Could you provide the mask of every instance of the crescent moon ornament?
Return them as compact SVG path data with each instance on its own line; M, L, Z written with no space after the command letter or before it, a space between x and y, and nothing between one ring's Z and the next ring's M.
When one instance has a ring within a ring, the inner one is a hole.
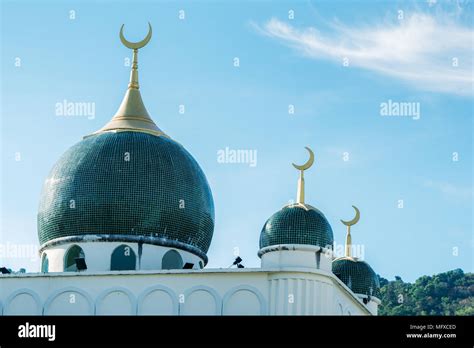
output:
M138 42L131 42L125 39L125 38L123 34L124 23L121 27L120 32L120 39L124 46L125 46L130 49L137 50L145 46L150 40L152 36L152 27L150 23L151 22L148 22L149 28L147 36L142 40Z
M297 165L293 163L291 164L297 169L303 171L308 169L313 165L314 161L314 154L312 150L308 147L305 147L305 149L309 152L310 156L310 157L306 163L302 165Z
M345 221L341 219L340 221L345 225L349 227L356 224L359 221L360 217L360 213L359 209L355 206L353 205L352 207L355 209L356 213L355 217L351 220L349 221Z
M300 171L298 182L297 198L297 202L298 204L302 204L304 205L305 198L304 185L305 187L304 180L304 171L308 169L313 165L314 161L314 154L312 150L308 147L304 148L309 152L310 156L308 160L305 164L301 165L297 165L293 163L292 164L296 169Z

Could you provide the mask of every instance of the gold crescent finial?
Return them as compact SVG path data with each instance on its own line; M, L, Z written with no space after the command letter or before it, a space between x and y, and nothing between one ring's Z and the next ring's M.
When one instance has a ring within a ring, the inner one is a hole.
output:
M302 204L304 204L305 195L304 188L304 171L308 169L313 165L314 161L314 154L312 150L308 147L304 148L309 152L310 156L308 160L305 164L301 165L297 165L293 163L292 164L294 167L300 171L300 176L298 181L297 198L297 203Z
M354 225L359 221L360 217L360 213L359 209L355 206L353 205L352 207L355 209L356 213L355 217L351 220L347 221L345 221L341 219L340 221L345 225L349 227L350 226Z
M92 134L95 134L112 131L132 131L146 133L158 136L163 136L168 137L154 122L148 113L144 104L139 90L138 67L138 50L146 45L150 40L152 36L152 27L148 21L149 30L147 35L142 41L136 42L130 42L126 40L123 33L124 29L124 25L121 26L119 34L120 39L124 46L133 50L133 56L132 60L129 84L119 108L111 120L104 127Z
M125 39L123 33L124 23L120 30L120 39L123 44L128 48L133 49L132 68L131 72L130 77L129 89L139 89L138 74L138 50L146 45L150 41L152 34L152 28L150 22L148 22L149 30L147 36L142 40L138 42L131 42Z
M305 149L309 151L310 157L306 163L302 165L297 165L293 163L291 164L297 169L303 171L308 169L313 165L314 161L314 154L312 150L308 147L305 147Z
M150 40L152 36L152 27L150 23L151 22L148 22L149 28L147 36L142 40L138 42L131 42L125 39L123 32L124 24L122 24L120 31L120 39L124 46L125 46L130 49L136 50L141 48L145 46Z
M360 218L360 213L359 209L355 206L351 206L355 209L356 213L355 217L352 220L348 221L341 220L342 223L347 226L346 244L345 247L345 256L348 257L352 257L352 242L350 230L351 230L351 226L355 225L359 220Z

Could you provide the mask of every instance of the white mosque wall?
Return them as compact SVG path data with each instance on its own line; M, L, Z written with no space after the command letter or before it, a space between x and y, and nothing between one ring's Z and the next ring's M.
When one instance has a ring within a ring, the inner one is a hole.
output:
M375 297L371 297L369 302L366 305L366 307L370 310L373 315L377 315L378 313L378 307L381 303L380 299L379 299ZM363 294L356 294L357 297L362 301L364 301L364 299L367 299L367 296Z
M142 248L141 255L139 252L138 243L108 242L87 241L87 242L66 243L46 248L42 251L41 258L46 254L48 258L49 265L48 272L64 272L65 256L69 248L76 245L82 248L87 266L86 272L92 272L109 271L111 268L111 258L112 254L117 247L125 245L130 248L133 257L136 257L136 270L158 270L162 269L162 261L164 254L170 250L176 250L182 258L183 264L188 263L192 263L194 269L200 269L199 262L204 262L201 258L187 251L173 248L147 244L142 244Z
M330 272L332 269L332 253L325 250L317 246L293 244L285 244L281 245L271 246L260 249L259 253L261 258L261 268L290 267L316 269Z
M271 270L253 269L202 269L204 270L142 271L88 272L4 275L0 277L0 312L4 315L57 315L61 314L70 315L214 315L368 315L373 314L339 279L328 273L317 271L275 269Z

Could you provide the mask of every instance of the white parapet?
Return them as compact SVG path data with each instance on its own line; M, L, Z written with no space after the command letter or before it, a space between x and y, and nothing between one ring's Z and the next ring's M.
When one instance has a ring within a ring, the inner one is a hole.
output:
M290 267L286 269L218 269L143 271L75 272L0 275L0 312L4 315L161 315L372 315L371 311L339 279L329 272L314 269Z

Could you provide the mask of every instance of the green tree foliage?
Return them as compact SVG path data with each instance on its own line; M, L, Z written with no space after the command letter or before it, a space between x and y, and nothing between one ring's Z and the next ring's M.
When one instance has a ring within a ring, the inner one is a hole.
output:
M394 282L380 277L380 282L381 288L380 295L382 303L379 309L379 315L461 315L474 316L474 273L464 273L460 268L450 271L431 276L423 276L419 278L413 283L404 283L400 276L396 276Z

